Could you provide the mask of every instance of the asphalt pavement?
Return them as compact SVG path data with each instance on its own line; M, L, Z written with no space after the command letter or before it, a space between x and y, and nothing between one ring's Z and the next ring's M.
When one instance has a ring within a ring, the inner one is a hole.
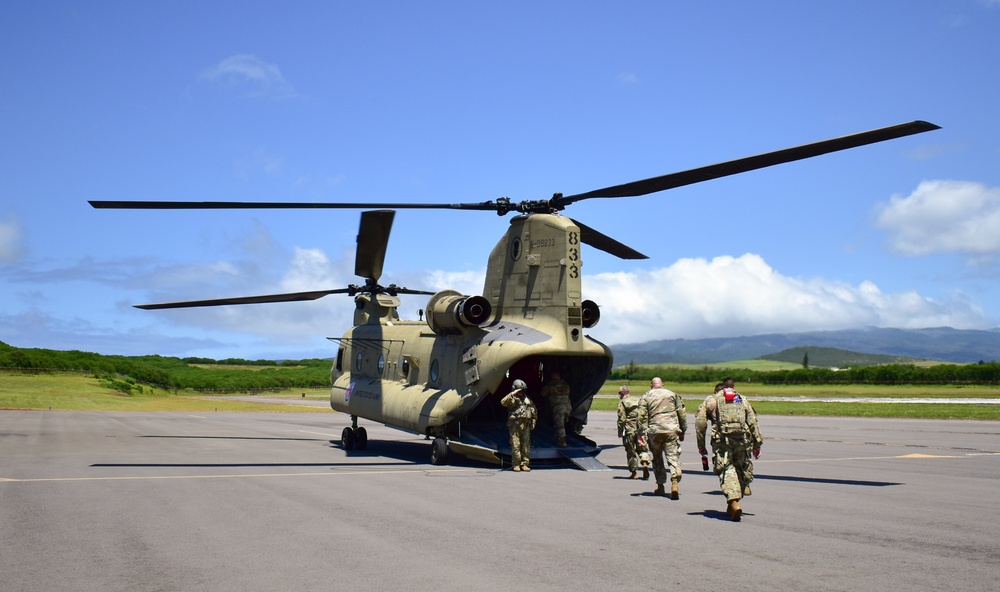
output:
M421 437L365 422L370 444L366 451L342 451L336 441L350 419L343 414L0 411L0 589L5 591L322 590L615 590L619 589L860 590L996 590L1000 533L997 487L1000 482L1000 422L826 418L762 416L765 444L741 523L729 522L715 475L702 472L691 432L684 446L680 501L652 495L655 482L628 479L612 412L594 412L584 433L604 448L598 458L614 470L590 473L572 468L541 468L523 474L458 459L446 466L429 465L430 442Z

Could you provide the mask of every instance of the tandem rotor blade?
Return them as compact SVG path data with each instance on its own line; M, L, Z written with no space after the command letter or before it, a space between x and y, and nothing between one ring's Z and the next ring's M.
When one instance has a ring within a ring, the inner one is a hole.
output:
M911 135L939 129L937 125L922 120L901 124L753 156L647 179L604 188L569 196L556 196L550 201L553 207L560 209L571 203L591 198L607 198L639 196L758 169Z
M579 227L581 232L581 241L588 245L616 256L622 259L647 259L647 256L594 229L587 226L572 218L573 223Z
M138 305L133 307L146 310L168 309L235 305L303 301L315 300L331 294L350 293L352 288L339 289L279 294L243 297L165 303Z
M141 200L137 201L108 200L87 200L94 209L138 209L161 210L202 209L372 209L453 209L495 211L501 206L491 201L472 203L386 203L364 202L276 202L178 201Z
M355 275L368 279L378 280L382 273L383 266L386 249L395 214L393 210L362 211L357 243Z

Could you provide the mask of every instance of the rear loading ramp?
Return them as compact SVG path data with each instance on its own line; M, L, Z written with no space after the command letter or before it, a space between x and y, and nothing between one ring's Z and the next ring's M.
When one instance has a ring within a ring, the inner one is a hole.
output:
M569 462L584 470L611 470L594 458L602 450L596 443L585 437L571 433L567 435L567 447L561 448L557 446L557 439L553 427L539 425L532 433L531 459L532 465L557 465ZM503 466L510 466L512 454L509 431L505 424L463 424L460 435L449 440L449 446L452 451L475 459Z

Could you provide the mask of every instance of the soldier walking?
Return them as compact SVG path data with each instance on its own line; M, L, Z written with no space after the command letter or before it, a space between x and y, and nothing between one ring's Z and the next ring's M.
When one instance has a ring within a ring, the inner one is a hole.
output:
M721 488L727 500L727 513L732 521L740 521L743 512L739 502L745 495L750 495L750 483L753 479L752 458L759 458L762 438L755 412L749 402L735 390L734 381L727 377L723 389L704 403L706 422L696 421L697 437L699 452L703 455L707 454L705 447L705 431L709 422L715 425L711 436L714 472L719 476Z
M648 479L649 473L650 456L645 447L640 445L638 441L638 400L630 395L630 388L626 385L622 385L619 390L619 398L617 426L618 437L622 439L623 447L626 453L628 468L630 472L630 479L637 479L637 469L641 464L643 471L643 479Z
M512 471L530 471L531 432L535 427L537 419L537 407L527 395L527 384L522 380L516 379L512 386L514 390L501 399L502 406L509 409L508 426L512 452Z
M549 373L549 380L544 386L541 395L548 400L553 418L553 423L557 438L558 447L567 447L566 425L572 412L570 396L571 390L569 384L561 378L559 371L554 370Z
M638 440L641 446L647 446L652 456L654 473L657 482L656 495L665 495L665 485L668 467L671 481L671 499L675 500L679 499L679 482L682 477L680 460L681 446L686 430L686 411L683 400L678 394L663 387L661 378L657 377L651 380L651 389L640 398L638 405Z

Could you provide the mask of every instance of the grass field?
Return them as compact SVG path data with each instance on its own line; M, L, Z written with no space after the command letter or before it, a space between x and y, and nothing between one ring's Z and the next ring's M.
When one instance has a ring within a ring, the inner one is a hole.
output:
M284 405L204 398L196 393L176 393L145 387L144 394L126 396L103 386L92 376L66 373L44 374L15 374L1 373L0 378L0 409L35 409L103 411L190 411L194 412L233 411L330 412L328 407ZM1000 405L972 404L860 402L856 403L762 401L756 400L753 407L762 415L812 415L874 417L938 418L1000 420ZM737 384L738 389L750 399L759 396L818 398L875 398L879 399L906 398L975 398L1000 399L1000 388L980 386L931 386L909 385L889 387L873 385L800 386L776 386ZM714 384L666 384L668 388L684 395L689 412L694 412L704 396L712 392ZM292 389L286 392L267 393L268 397L298 399L327 400L330 391L325 389ZM610 411L617 409L617 397L596 397L592 409ZM599 393L614 396L621 382L606 383ZM629 385L632 392L638 396L648 388L648 383L634 381Z
M60 373L31 375L15 374L0 374L0 409L38 409L104 411L264 411L317 412L329 411L329 408L242 402L201 398L194 393L176 395L168 391L146 389L146 394L126 396L100 385L98 380L90 376ZM274 395L297 396L301 398L302 388L294 392L274 393ZM322 394L324 400L330 396L325 388ZM316 396L315 392L306 391L309 398Z

